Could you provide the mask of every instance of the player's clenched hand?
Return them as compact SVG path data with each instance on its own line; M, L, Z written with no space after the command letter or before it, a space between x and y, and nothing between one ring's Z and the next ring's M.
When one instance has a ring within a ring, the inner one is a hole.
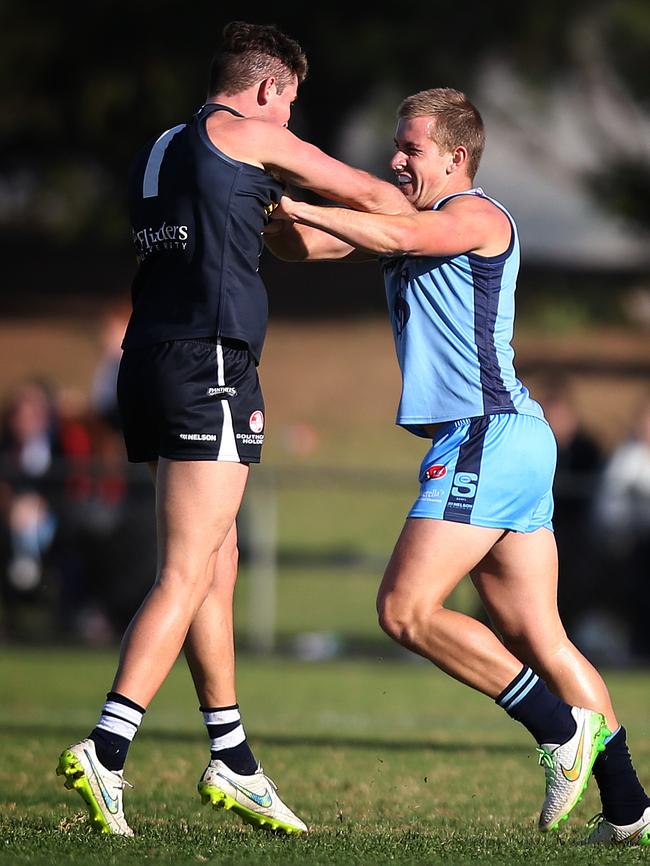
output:
M279 204L274 208L272 215L272 220L278 220L294 222L298 219L295 209L296 202L288 196L283 195L280 200Z

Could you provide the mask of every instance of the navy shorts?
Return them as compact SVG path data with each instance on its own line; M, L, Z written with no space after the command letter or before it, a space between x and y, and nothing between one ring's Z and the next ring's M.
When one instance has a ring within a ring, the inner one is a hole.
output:
M543 526L552 530L553 502L552 489L556 463L556 442L550 427L544 418L521 414L498 414L446 423L438 429L420 470L420 493L409 513L409 517L424 517L530 533Z
M220 338L171 341L144 348L132 348L124 350L118 376L117 393L128 459L132 462L149 462L161 457L176 460L210 460L259 464L264 440L264 403L254 359L245 344Z

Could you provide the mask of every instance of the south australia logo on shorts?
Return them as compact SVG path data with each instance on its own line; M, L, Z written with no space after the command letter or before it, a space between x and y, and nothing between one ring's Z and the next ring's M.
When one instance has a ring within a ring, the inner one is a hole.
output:
M426 481L430 480L434 480L443 478L447 473L447 469L445 465L439 464L435 464L428 467L425 471L422 479Z
M249 426L252 432L257 434L261 433L264 428L264 417L263 412L259 410L255 410L251 415L249 419Z

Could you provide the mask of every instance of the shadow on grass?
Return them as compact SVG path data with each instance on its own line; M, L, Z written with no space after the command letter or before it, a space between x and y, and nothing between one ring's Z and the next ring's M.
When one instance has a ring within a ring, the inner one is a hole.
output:
M342 748L355 748L371 750L382 749L393 751L407 751L429 750L442 753L465 752L498 754L527 753L533 746L527 747L520 744L503 742L487 743L464 741L408 740L394 740L383 738L343 736L335 736L331 734L267 734L247 729L248 738L263 745L287 747ZM41 737L46 736L60 737L64 742L70 742L72 737L76 736L73 725L49 724L31 724L6 722L0 723L0 734ZM198 742L205 743L206 737L204 731L190 732L179 732L167 730L146 729L138 733L138 741L153 740L169 743L189 743Z

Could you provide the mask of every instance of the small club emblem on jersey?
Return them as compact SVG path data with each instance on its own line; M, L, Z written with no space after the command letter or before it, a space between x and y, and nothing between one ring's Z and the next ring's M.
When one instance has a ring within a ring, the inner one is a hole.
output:
M255 410L251 415L249 419L249 426L252 432L257 434L261 433L264 427L264 417L263 412L259 410Z
M441 479L447 474L447 470L446 466L440 464L436 464L428 467L424 474L424 480L430 480Z

